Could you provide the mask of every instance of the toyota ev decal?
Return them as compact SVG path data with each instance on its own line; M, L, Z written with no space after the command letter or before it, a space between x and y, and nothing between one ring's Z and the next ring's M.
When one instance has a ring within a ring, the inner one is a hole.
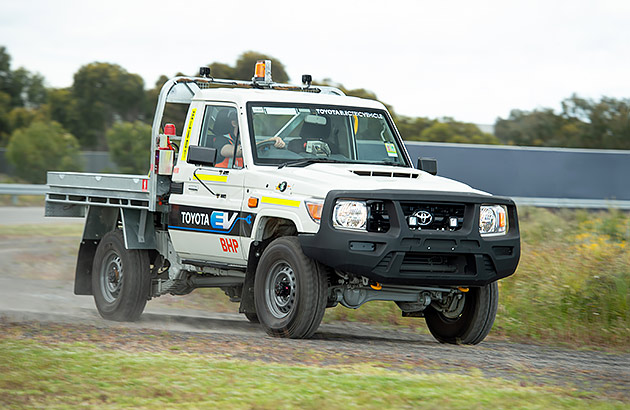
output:
M235 236L250 236L255 218L255 214L244 212L194 207L181 205L172 205L171 211L169 215L169 229L183 230Z

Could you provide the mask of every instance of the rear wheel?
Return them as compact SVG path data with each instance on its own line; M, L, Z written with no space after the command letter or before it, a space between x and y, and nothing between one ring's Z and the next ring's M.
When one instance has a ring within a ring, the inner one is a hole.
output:
M151 281L148 251L142 250L129 250L125 248L122 231L118 229L106 234L98 245L94 259L92 273L92 286L96 307L103 318L116 321L136 321L142 313L149 297Z
M428 328L434 337L442 343L461 344L477 344L484 340L491 329L495 319L498 303L498 288L497 281L483 287L470 289L469 292L463 294L463 304L453 312L441 312L430 305L425 311L425 317Z
M327 297L327 281L326 272L320 264L304 255L296 237L283 237L275 240L265 249L258 265L255 278L255 301L257 316L267 333L272 336L295 338L307 338L313 335L321 321L326 307Z

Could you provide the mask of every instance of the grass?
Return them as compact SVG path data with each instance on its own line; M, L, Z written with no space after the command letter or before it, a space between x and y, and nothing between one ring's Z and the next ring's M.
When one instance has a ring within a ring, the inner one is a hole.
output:
M566 212L552 212L542 209L525 209L522 213L522 257L516 274L500 282L501 300L495 329L512 337L521 337L562 342L577 346L585 345L604 345L615 346L627 351L630 347L630 215L615 211L595 213L582 211Z
M45 204L45 197L41 195L20 195L16 196L12 195L0 195L0 206L39 206L43 207Z
M48 237L76 237L78 243L80 242L84 227L81 223L76 224L22 225L0 225L0 236L4 236L14 238L39 236Z
M88 344L73 343L42 346L27 340L2 339L0 343L0 406L7 409L28 408L232 408L265 409L298 408L310 409L433 408L465 409L494 407L531 409L550 408L627 408L627 403L600 397L568 387L540 386L498 378L486 378L478 369L466 374L440 373L412 373L384 369L373 363L340 367L296 366L234 360L227 357L180 353L166 350L161 353L107 351Z

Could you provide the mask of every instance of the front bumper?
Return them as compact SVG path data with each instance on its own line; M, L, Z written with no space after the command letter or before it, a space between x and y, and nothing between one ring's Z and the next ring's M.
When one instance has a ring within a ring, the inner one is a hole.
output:
M376 191L332 191L327 195L322 212L320 230L315 234L300 234L299 239L303 250L306 255L337 270L363 276L383 284L413 285L482 286L513 274L517 267L520 256L520 238L516 206L513 201L507 198L474 194L415 191L380 190ZM389 230L385 232L360 232L336 229L332 225L332 212L337 199L375 200L384 202L389 218ZM463 224L459 230L413 230L409 228L401 204L412 202L431 204L455 204L464 206ZM492 204L505 205L508 210L508 231L506 235L483 238L479 233L479 210L481 204Z

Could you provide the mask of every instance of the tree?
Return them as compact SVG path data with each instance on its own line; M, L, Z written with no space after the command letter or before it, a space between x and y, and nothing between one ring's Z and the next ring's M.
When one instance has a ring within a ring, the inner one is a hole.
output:
M401 135L404 140L421 140L421 134L425 129L430 127L438 121L434 119L432 120L427 118L419 117L414 118L402 116L397 118L396 124L399 131Z
M475 124L460 122L448 117L435 122L421 132L419 140L424 141L438 142L459 143L486 144L499 144L499 140L494 135L482 132Z
M145 103L144 82L139 75L129 73L118 65L106 63L94 62L80 68L74 76L74 82L72 88L72 93L77 103L77 109L80 121L77 128L71 129L78 137L83 147L90 147L105 148L105 131L116 121L134 121L142 118L145 111Z
M577 146L592 148L630 149L630 99L619 100L605 96L598 102L581 98L574 94L571 98L565 99L562 103L563 110L562 114L569 123L581 125L576 135Z
M9 114L10 110L10 103L11 99L8 94L0 91L0 146L5 146L8 141L10 134Z
M7 52L5 46L0 46L0 92L4 93L9 94L10 85L11 81L11 72L10 68L11 58Z
M18 176L32 183L46 183L46 171L79 171L81 167L78 159L79 149L78 141L58 123L53 121L34 121L27 128L17 129L11 136L7 149L7 160L14 165Z
M566 145L566 139L562 132L563 127L568 123L560 116L554 113L552 109L538 109L531 112L519 110L512 110L507 119L498 118L495 124L495 135L504 143L509 144L531 146L561 146Z
M552 109L546 108L530 111L512 110L509 117L505 119L499 118L495 125L495 134L503 143L523 145L610 149L630 149L630 99L619 100L603 96L598 102L575 95L562 101L562 113L556 114Z
M65 88L61 89L52 89L48 91L47 98L46 109L51 120L59 122L65 129L72 130L80 129L80 119L77 100L75 98L70 88Z
M214 62L208 65L211 70L211 76L215 78L224 79L236 79L237 77L235 72L235 68L223 63ZM274 64L272 64L272 68L276 68ZM247 80L251 80L252 75L251 77ZM252 71L253 74L253 68Z
M107 131L106 135L107 143L109 147L110 156L117 165L122 173L137 174L143 174L147 173L150 167L150 160L149 153L151 145L151 126L139 121L132 122L120 122L115 124Z

